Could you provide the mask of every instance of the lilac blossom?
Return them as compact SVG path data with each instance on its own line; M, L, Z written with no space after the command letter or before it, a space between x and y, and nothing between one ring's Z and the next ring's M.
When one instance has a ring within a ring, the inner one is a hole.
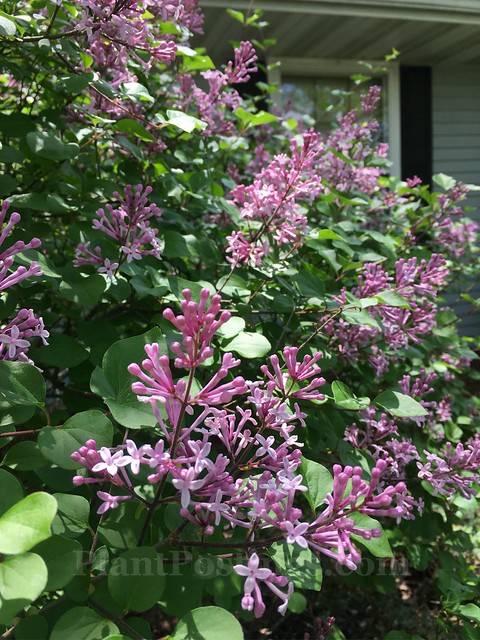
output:
M382 338L393 353L412 344L418 344L424 336L429 335L437 324L435 319L437 308L433 301L439 289L445 286L449 272L444 257L433 253L428 261L424 259L419 261L414 257L407 260L399 259L396 263L394 276L388 274L380 265L370 263L365 265L363 274L358 276L358 286L353 288L350 293L359 300L363 298L380 297L379 304L364 309L371 317L381 322L380 326L354 325L341 318L326 323L325 330L340 352L349 363L356 363L365 350L367 359L374 368L378 377L385 373L388 362L379 357L376 343ZM405 299L405 306L392 306L381 301L381 294L385 291L392 291ZM352 301L347 297L347 292L344 288L336 298L338 303L344 305Z
M272 242L280 246L299 246L304 242L307 225L307 218L300 203L311 204L314 198L325 190L316 173L316 163L323 149L320 139L313 131L304 133L301 145L292 139L289 157L284 154L275 156L268 166L261 171L250 186L239 185L230 193L234 204L238 207L241 220L245 221L245 230L236 231L228 237L227 259L233 267L250 263L258 266L263 258L271 251Z
M270 570L266 568L259 568L260 560L257 554L253 552L248 561L247 566L241 565L235 565L234 570L241 576L246 578L244 586L244 596L242 599L242 609L254 612L255 617L261 617L265 611L265 607L257 580L263 582L272 592L283 600L283 604L278 607L278 611L284 616L289 599L293 591L293 584L288 582L287 578L281 576L277 576ZM288 587L287 594L281 591L277 586Z
M98 514L102 514L107 512L108 510L113 509L118 507L120 502L125 501L130 499L130 496L114 495L102 491L98 491L97 496L103 501L97 511Z
M32 276L38 276L42 273L41 268L36 261L31 263L29 267L19 266L11 271L14 261L14 256L30 249L36 249L41 246L41 242L38 238L34 238L27 243L20 240L8 247L4 246L5 242L15 226L20 222L21 218L20 213L14 212L7 216L10 205L9 200L4 200L0 212L0 245L1 249L0 256L0 291L4 291L8 288Z
M435 494L445 495L450 501L454 496L457 490L468 499L477 493L476 489L471 486L480 482L480 436L477 434L465 443L458 443L455 447L452 443L447 442L440 455L425 451L426 462L416 462L419 470L418 476L432 485Z
M135 189L130 185L125 186L123 198L118 192L114 192L113 197L120 203L115 207L108 203L105 208L98 209L91 228L102 232L112 240L120 249L120 254L116 256L117 261L112 261L108 258L103 257L101 248L97 246L91 251L90 242L78 244L75 261L75 266L88 265L96 266L98 273L104 273L108 279L113 279L121 263L125 260L129 262L151 255L158 259L161 258L162 246L157 237L158 229L152 225L152 218L155 223L159 221L162 213L158 206L148 201L148 197L152 191L152 186L143 187L140 183Z
M9 288L28 278L41 275L42 271L37 262L33 261L28 268L23 266L14 267L14 257L23 252L30 249L36 249L41 246L41 242L38 238L34 238L27 243L20 240L7 247L5 244L11 232L20 221L21 217L19 213L13 211L8 218L9 203L6 199L1 206L0 215L0 291L4 291ZM39 337L45 346L50 333L45 329L43 319L36 316L33 310L23 308L16 313L15 317L4 326L0 328L0 360L18 360L31 362L27 354L30 347L30 339Z
M190 382L175 376L167 354L160 355L160 345L145 346L147 357L140 366L133 362L127 369L138 379L131 387L141 401L151 403L163 435L156 442L138 447L129 439L114 448L100 447L91 439L71 457L88 471L86 476L75 475L74 484L111 482L119 491L121 497L102 492L101 514L118 507L120 501L139 497L135 488L143 468L147 471L149 484L158 486L159 496L168 482L176 492L168 500L178 502L180 516L200 529L205 539L214 534L216 527L234 527L249 533L251 541L284 539L286 543L326 555L351 568L356 568L362 559L354 535L368 539L382 534L378 529L366 529L356 524L355 514L411 519L415 503L402 482L386 486L387 461L378 458L369 479L364 479L362 468L334 466L333 490L309 520L296 505L296 497L307 490L299 470L302 460L302 446L295 431L305 425L306 414L298 407L297 400L318 402L324 396L317 391L325 382L317 365L320 354L300 356L297 348L287 347L282 351L283 365L276 355L270 357L270 366L260 367L264 378L252 382L226 375L240 363L230 354L224 354L220 368L205 381L202 389L194 391ZM166 308L164 315L181 334L181 341L171 345L176 367L189 370L189 380L206 357L214 356L212 341L215 333L231 316L222 310L221 297L203 289L198 302L193 302L191 290L184 290L180 314ZM250 557L247 567L236 565L235 571L246 578L242 607L260 617L265 609L259 585L266 586L282 601L277 610L284 614L294 586L284 577L259 567L259 559L246 539L244 545ZM242 404L237 398L245 394Z
M197 85L193 77L189 74L183 74L178 77L178 85L172 89L178 94L178 104L173 104L184 111L194 108L196 116L207 125L202 135L210 135L214 134L229 135L234 132L234 125L225 116L225 111L234 111L241 106L242 100L239 94L231 85L248 82L252 74L257 72L256 62L257 58L253 45L247 41L242 41L238 47L234 49L234 61L229 62L224 71L218 70L208 70L200 74L206 82L209 91L205 91Z

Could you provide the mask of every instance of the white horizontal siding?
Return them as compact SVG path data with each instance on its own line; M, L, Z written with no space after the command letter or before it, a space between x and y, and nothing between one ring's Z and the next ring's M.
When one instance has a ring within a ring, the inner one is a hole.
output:
M433 173L442 172L466 183L480 184L480 69L444 69L434 66L432 75L433 133ZM463 334L476 335L480 330L480 313L466 316L461 326ZM453 292L447 297L449 303L454 305L456 313L461 316L467 312L470 306L464 301L459 301L457 296ZM475 209L468 214L480 223L480 195L474 192L469 198L468 204ZM480 297L480 284L469 293L475 297Z

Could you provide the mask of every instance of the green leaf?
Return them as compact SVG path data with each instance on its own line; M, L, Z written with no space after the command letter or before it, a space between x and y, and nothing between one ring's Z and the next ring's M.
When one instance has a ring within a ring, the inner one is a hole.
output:
M112 445L113 431L112 423L103 413L97 410L91 410L76 414L65 422L62 427L44 427L40 432L38 438L38 444L43 455L58 466L65 469L75 469L79 468L79 463L71 459L71 454L85 444L87 439L94 439L99 447L108 447Z
M206 128L207 125L208 124L197 118L177 110L173 110L169 109L171 110L167 110L167 117L166 122L188 133L190 133L196 129L202 130Z
M412 309L406 298L391 290L385 290L375 295L374 298L378 300L382 304L384 304L393 307L398 307L408 309Z
M53 591L62 588L68 584L79 571L82 567L83 553L82 545L77 541L68 539L57 535L55 535L35 546L34 552L44 559L48 572L48 579L46 587L46 591Z
M132 135L143 140L148 141L155 141L154 136L142 125L137 121L130 118L123 118L115 123L113 127L114 130L122 133Z
M37 443L38 442L26 440L13 445L7 452L3 461L4 465L16 471L29 471L38 469L45 466L48 462L42 454Z
M137 102L141 101L154 102L155 100L151 95L148 90L145 86L137 82L127 82L121 85L122 93Z
M50 640L82 640L102 640L111 635L119 633L118 627L111 621L106 618L104 618L88 607L74 607L61 616L55 625L50 636Z
M190 241L192 237L186 236L174 231L166 231L162 233L165 246L162 256L171 258L178 257L187 257L194 254L192 243Z
M329 470L322 465L303 456L300 471L303 477L303 483L309 490L304 494L313 511L324 502L325 496L333 490L333 479Z
M231 9L227 9L227 13L233 18L242 24L244 24L245 20L244 14L242 12L235 10Z
M230 339L236 336L244 330L245 326L245 321L243 318L236 316L232 316L225 324L221 326L217 333L218 336L224 339Z
M9 200L12 204L14 208L28 208L37 211L62 214L71 212L71 207L57 194L33 193L26 193L10 196Z
M124 551L136 546L138 537L142 528L146 515L146 509L139 509L138 505L133 502L123 502L115 509L109 512L107 517L103 519L98 529L101 540L107 544L109 548L118 549Z
M235 110L235 114L248 128L270 123L278 120L278 117L270 113L268 113L262 110L255 113L252 113L247 111L241 107L240 107Z
M35 407L42 407L46 391L45 382L42 375L36 367L27 363L19 362L0 361L0 414L6 418L10 416L12 422L16 423L22 421L28 420L35 412Z
M7 17L0 14L0 36L14 36L16 32L17 28L15 22Z
M373 403L385 409L391 414L398 417L422 417L428 415L428 411L420 404L415 400L409 396L395 391L389 390L380 394L374 399Z
M246 358L259 358L264 356L269 353L271 349L271 345L267 338L260 334L242 331L230 341L221 347L223 351L233 351Z
M331 385L334 397L335 403L345 409L350 410L360 410L365 408L370 405L370 399L367 397L362 397L360 398L356 397L347 385L340 381L333 381Z
M434 182L446 191L448 191L453 188L454 188L457 182L454 178L443 173L439 173L432 176Z
M116 602L121 605L124 611L145 611L153 607L159 599L163 592L165 584L161 559L154 549L147 547L141 547L127 551L113 560L108 576L108 587L111 595Z
M102 364L105 380L114 392L114 396L104 398L115 420L123 426L134 429L155 426L157 422L150 405L139 402L131 389L131 385L136 379L127 370L128 365L135 362L139 363L146 358L144 348L146 344L158 343L160 347L160 354L167 354L167 347L160 329L156 327L144 334L115 342L105 353Z
M182 67L182 71L203 71L211 69L215 69L215 65L212 60L208 55L201 55L197 54L194 56L189 56L185 55L183 58ZM177 46L177 48L182 54L183 52L180 46ZM183 51L185 49L182 47Z
M65 143L52 135L44 132L29 132L26 137L27 143L33 153L43 158L56 161L61 161L73 158L79 154L80 148L78 144L74 143Z
M291 281L297 285L300 292L303 296L310 297L322 297L325 292L325 284L317 275L303 271L291 277Z
M55 333L51 332L48 345L31 350L31 354L35 361L51 366L62 368L69 368L74 367L88 359L89 355L88 351L80 343L77 339L62 333Z
M0 624L10 624L14 616L38 597L44 590L47 583L47 568L42 558L33 553L23 553L6 559L0 563Z
M7 196L14 191L18 184L16 180L10 176L6 175L0 175L0 196L3 197Z
M184 278L169 276L168 281L172 292L179 301L183 301L182 290L186 288L190 289L192 294L192 299L199 302L201 291L203 287L201 284L184 279ZM211 284L208 287L213 294L214 288Z
M59 290L60 295L66 299L82 307L95 305L99 300L105 290L106 284L104 278L98 274L93 274L87 277L84 277L74 282L63 281L60 285Z
M45 617L41 615L36 615L29 612L28 616L20 620L15 626L15 640L48 640L48 623Z
M29 495L13 506L0 517L0 553L9 554L17 554L27 551L40 542L50 537L50 527L56 512L57 504L55 500L51 495L42 492L38 492Z
M237 619L229 612L219 607L210 606L195 609L182 618L178 624L170 640L243 640L244 637L242 629Z
M24 265L29 266L34 262L40 265L42 269L42 276L49 278L61 278L61 275L55 271L55 268L49 260L40 252L36 250L27 250L21 254L17 255L15 260Z
M341 270L342 266L337 258L337 253L335 250L327 248L325 246L322 242L314 239L308 239L306 244L314 249L330 266L335 272L339 272Z
M356 534L351 534L351 538L362 544L365 547L376 557L380 558L393 557L393 554L388 540L380 524L370 516L357 512L347 516L353 519L357 527L365 530L380 529L382 532L382 536L378 538L373 537L369 540L366 540L362 537Z
M283 575L286 575L298 588L320 591L322 584L322 570L319 558L314 555L310 549L303 549L296 544L290 544L283 541L274 543L270 549L269 554Z
M64 84L68 91L75 94L79 93L85 89L92 81L94 78L94 73L84 73L78 74L72 73L60 77L60 81Z
M321 229L323 230L319 230L316 236L317 240L342 240L342 237L337 234L337 233L330 229Z
M475 620L476 622L480 622L480 607L472 603L468 603L470 604L460 606L459 611L460 615L472 620Z
M288 610L292 612L292 613L301 614L306 610L308 603L307 599L303 594L298 592L294 592L291 596L288 603Z
M344 320L351 324L358 325L363 325L375 327L379 327L379 322L366 311L362 310L349 309L345 309L341 314Z
M432 558L434 553L433 548L422 543L415 543L410 540L406 550L406 554L414 569L421 571L425 571L429 562Z
M58 506L58 510L52 524L52 530L53 534L61 535L67 538L77 538L88 528L90 509L90 504L88 500L82 496L60 493L53 494Z
M16 503L21 501L23 497L23 490L19 481L11 474L4 470L0 470L0 515L1 515Z

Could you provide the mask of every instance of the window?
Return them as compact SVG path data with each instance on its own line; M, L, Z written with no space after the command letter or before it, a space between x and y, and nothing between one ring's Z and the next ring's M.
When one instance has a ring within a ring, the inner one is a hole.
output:
M275 95L276 103L281 112L295 119L306 118L306 123L311 123L321 132L329 131L339 115L360 106L360 95L366 91L368 84L357 85L350 77L354 74L366 75L365 68L358 63L340 60L324 60L289 58L284 58L274 61L269 61L269 81L281 88ZM382 86L382 99L374 116L381 124L378 141L388 142L390 148L391 174L400 176L400 120L399 77L398 66L392 64L386 71L376 75L367 82Z
M340 115L360 106L360 97L373 83L383 87L383 78L372 78L370 82L358 85L348 77L306 77L282 76L279 102L283 113L296 119L302 118L306 115L314 122L317 130L324 132L330 131ZM384 120L384 112L385 98L383 91L382 97L374 116L381 124Z

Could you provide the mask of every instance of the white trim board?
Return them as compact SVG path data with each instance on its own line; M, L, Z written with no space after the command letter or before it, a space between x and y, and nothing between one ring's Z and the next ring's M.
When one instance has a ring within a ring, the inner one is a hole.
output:
M342 0L215 0L202 0L202 6L206 7L253 11L260 10L275 12L317 15L342 15L356 17L383 18L418 21L438 22L473 25L480 25L480 7L477 0L458 2L448 4L443 0L438 3L422 0L413 1L383 0L382 2Z

